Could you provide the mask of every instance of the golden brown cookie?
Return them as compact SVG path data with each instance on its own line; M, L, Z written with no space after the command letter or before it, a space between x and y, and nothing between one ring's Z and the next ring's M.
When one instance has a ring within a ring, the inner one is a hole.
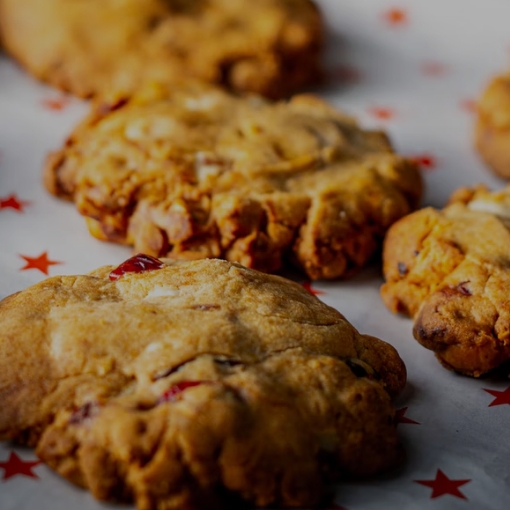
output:
M478 113L475 137L475 143L484 160L495 173L506 179L510 179L510 73L493 78L478 103Z
M73 0L0 0L0 36L6 49L36 77L81 97L89 97L112 90L135 92L142 84L153 81L170 84L185 76L223 85L234 90L255 92L270 97L283 97L303 86L318 80L320 76L319 65L323 34L321 17L315 5L309 0Z
M446 367L467 375L478 377L498 367L510 359L510 301L508 291L510 284L510 187L492 193L482 186L472 189L461 189L452 195L449 206L442 210L427 208L407 216L391 227L384 242L384 273L386 281L381 290L383 300L390 310L406 314L414 318L414 336L424 346L434 351L440 362Z
M322 303L298 284L221 260L163 263L145 256L136 256L117 268L103 267L86 276L55 276L0 302L0 437L36 447L40 458L68 480L91 491L98 499L135 501L140 510L212 508L227 508L224 497L237 496L255 505L310 506L321 501L325 481L346 475L369 475L392 467L401 457L390 398L404 388L406 368L394 348L379 339L359 334L340 313Z
M80 213L86 217L92 234L101 239L133 245L138 252L184 259L220 257L268 272L278 271L284 260L291 260L312 278L337 278L363 266L372 256L387 228L395 221L415 208L421 194L421 180L415 164L395 154L383 132L362 131L354 121L318 98L306 95L297 96L288 102L270 103L258 97L240 98L211 87L193 83L179 88L151 87L129 100L118 98L109 103L98 102L90 116L76 129L63 148L49 159L45 174L46 187L55 195L74 200Z

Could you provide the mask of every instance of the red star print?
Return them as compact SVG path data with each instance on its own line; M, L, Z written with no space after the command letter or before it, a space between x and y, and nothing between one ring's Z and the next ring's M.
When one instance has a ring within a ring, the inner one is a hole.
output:
M69 104L69 98L63 96L63 97L53 99L47 98L49 99L44 99L42 102L43 107L49 110L56 111L61 111L65 109Z
M0 462L0 466L4 471L3 476L3 480L7 480L17 475L38 479L38 476L32 472L33 468L40 464L40 461L23 461L15 452L11 451L10 455L8 460L4 462Z
M460 492L458 488L470 482L472 479L458 480L449 479L440 469L438 469L434 480L414 480L414 482L433 489L431 496L432 499L445 495L451 495L463 499L468 499L465 495Z
M408 408L409 407L403 407L403 408L396 410L395 420L397 424L403 423L408 424L420 424L420 423L411 419L406 417L405 414Z
M477 108L477 103L475 100L471 99L467 98L469 99L464 99L460 101L460 107L465 111L469 113L475 113Z
M433 155L429 154L422 154L410 158L412 161L419 165L422 170L434 170L437 164L436 158Z
M431 62L425 62L422 66L422 71L425 75L430 76L436 77L444 75L447 72L448 68L445 64L438 62L429 61Z
M24 208L30 204L30 202L20 200L14 193L9 196L4 198L0 198L0 210L10 208L22 213Z
M55 265L62 264L62 262L50 260L48 257L48 253L46 251L37 257L32 257L21 255L19 256L26 261L26 265L19 270L37 269L46 275L50 274L48 272L50 266Z
M510 405L510 385L506 390L502 391L486 389L483 390L496 398L488 405L488 407L497 406L506 404Z
M315 290L312 288L311 283L310 281L307 281L302 284L302 285L308 292L316 296L322 295L326 294L323 291Z
M347 65L339 65L329 71L329 78L333 81L352 83L356 83L360 81L362 77L362 75L360 71L354 67Z
M383 18L390 26L395 27L399 27L407 25L408 21L408 17L407 12L403 9L394 7L388 10L383 13Z
M385 107L371 107L368 111L372 116L381 120L389 120L393 119L396 115L396 113L393 109Z

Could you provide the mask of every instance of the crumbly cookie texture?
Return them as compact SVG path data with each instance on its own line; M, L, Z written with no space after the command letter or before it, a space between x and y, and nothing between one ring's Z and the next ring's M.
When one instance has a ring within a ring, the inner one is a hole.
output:
M114 90L133 92L149 81L172 83L185 76L223 85L235 90L255 92L270 97L283 97L303 86L320 79L320 59L323 35L322 19L317 8L310 0L90 0L85 1L51 0L0 0L0 33L5 49L35 76L64 90L82 97L88 97Z
M389 230L384 245L384 272L386 281L381 290L383 300L390 310L414 317L414 336L424 346L434 351L440 362L446 367L465 374L477 377L498 367L510 359L510 302L508 295L510 280L510 188L491 193L487 188L480 186L473 189L460 189L452 195L449 206L442 210L427 208L409 215L398 222Z
M45 173L46 188L55 195L74 200L80 213L87 217L89 229L97 238L134 245L136 252L183 259L220 257L268 272L278 271L284 260L290 260L314 279L329 279L343 276L364 265L374 253L388 226L415 208L421 194L421 179L415 164L395 154L383 132L362 131L354 121L318 98L308 95L296 96L288 102L270 103L258 97L240 98L211 87L194 83L171 89L158 86L149 87L130 100L115 98L108 103L98 102L89 117L75 130L64 147L49 158Z
M506 179L510 179L510 73L493 78L478 103L478 112L475 135L476 146L484 160L495 173Z
M68 480L90 490L98 499L134 500L140 510L212 508L216 501L224 509L225 497L239 497L255 505L311 506L320 502L326 480L347 475L369 475L393 466L401 457L390 398L404 388L406 368L394 348L379 339L359 334L340 313L321 302L296 283L221 260L204 260L147 266L147 257L135 257L112 272L113 267L103 267L88 275L53 277L0 302L0 437L37 447L38 457Z

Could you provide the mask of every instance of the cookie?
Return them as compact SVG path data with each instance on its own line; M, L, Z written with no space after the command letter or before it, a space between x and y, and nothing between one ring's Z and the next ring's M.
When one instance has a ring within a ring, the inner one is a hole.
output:
M103 267L86 276L63 276L50 278L0 302L0 437L37 447L38 456L50 467L75 484L89 489L97 499L134 501L140 510L210 508L226 508L224 498L240 498L254 505L311 506L320 502L326 480L373 474L397 464L402 454L396 433L390 396L399 392L405 384L406 368L394 348L379 339L359 334L340 313L319 301L296 283L221 260L164 263L141 254L117 267Z
M360 130L355 121L318 98L307 95L296 96L288 102L268 102L258 97L240 98L206 85L192 83L176 88L150 87L129 100L121 97L96 104L90 116L75 130L62 149L50 156L45 172L45 182L49 191L58 196L74 200L80 213L86 217L91 234L101 239L133 245L136 252L182 259L221 257L265 272L276 272L287 261L302 269L312 279L341 277L364 265L376 251L387 228L395 221L413 210L419 199L422 187L419 172L414 163L395 154L385 133Z
M438 359L445 367L467 375L478 377L502 365L510 359L510 301L507 296L510 282L510 188L491 193L483 185L473 189L461 189L452 195L449 206L442 210L427 208L407 216L391 227L385 240L383 257L386 282L381 289L382 298L390 310L414 317L414 336L424 346L434 351Z
M7 51L35 76L65 91L86 98L112 90L135 91L146 82L172 83L185 76L223 85L234 90L254 92L271 97L281 97L320 78L320 59L323 35L322 19L317 8L310 0L127 0L96 0L80 1L58 0L0 0L0 35Z
M510 179L510 73L494 78L486 89L479 102L475 136L476 147L484 160L494 173L506 179Z

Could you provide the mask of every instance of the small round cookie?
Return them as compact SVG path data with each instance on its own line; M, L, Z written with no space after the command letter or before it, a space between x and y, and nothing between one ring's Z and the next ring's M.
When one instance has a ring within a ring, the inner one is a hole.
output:
M475 142L476 146L487 165L498 175L506 179L510 179L510 73L496 77L492 80L482 96L478 104L478 114L475 135Z
M320 77L320 59L323 35L322 21L318 10L311 0L90 0L84 1L56 0L0 0L0 35L6 50L35 76L64 90L85 98L113 90L121 90L128 93L136 91L142 84L152 81L170 83L185 76L223 85L234 90L255 92L270 97L283 97L303 86L317 81Z
M149 87L130 99L117 98L108 103L98 102L89 117L75 130L62 149L50 156L45 173L45 183L50 193L74 200L80 213L86 217L92 234L101 239L133 245L136 252L185 259L220 257L268 272L278 271L285 260L292 261L313 279L341 277L364 265L377 249L386 230L392 223L414 209L421 194L421 179L415 164L395 154L383 132L362 131L354 121L318 98L307 95L296 96L288 102L270 103L258 97L239 98L208 85L189 83L180 87Z
M385 282L381 290L382 298L390 310L414 317L414 336L424 346L434 351L438 359L445 367L467 375L478 377L500 366L510 359L510 300L508 291L510 284L510 187L492 193L482 186L472 189L460 189L452 195L449 206L442 210L427 208L407 216L391 227L385 240L383 257Z
M221 260L164 263L145 255L137 255L117 268L103 267L86 276L53 277L0 302L0 437L37 447L38 456L59 474L104 500L134 500L140 510L212 508L240 508L225 505L224 497L239 497L257 506L307 507L320 503L326 481L347 475L365 476L387 469L401 461L402 451L397 436L390 396L402 391L406 378L405 366L393 347L378 339L359 334L340 313L324 304L296 283Z

